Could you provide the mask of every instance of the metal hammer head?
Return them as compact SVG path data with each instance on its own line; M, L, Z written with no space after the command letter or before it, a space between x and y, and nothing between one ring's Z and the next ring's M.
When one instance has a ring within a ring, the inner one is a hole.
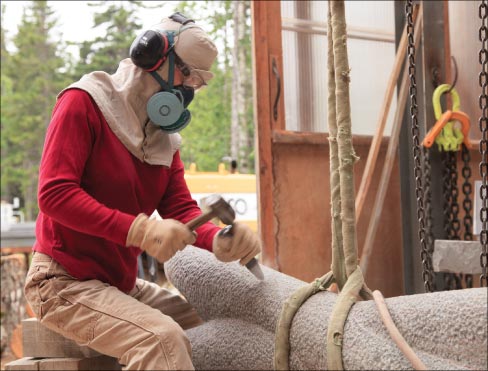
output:
M221 196L216 194L212 194L206 198L206 206L211 210L214 215L220 219L223 223L229 225L234 223L235 217L235 211L228 202L224 200Z

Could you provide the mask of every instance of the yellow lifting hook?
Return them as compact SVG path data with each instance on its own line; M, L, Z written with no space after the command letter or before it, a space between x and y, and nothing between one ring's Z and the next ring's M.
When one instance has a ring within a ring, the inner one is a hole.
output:
M467 148L470 149L469 137L470 123L470 119L465 113L460 111L460 100L457 91L448 84L443 84L436 88L433 95L433 105L435 117L437 121L436 123L427 134L422 143L425 147L430 148L435 141L439 145L439 150L450 151L456 151L460 149L460 144L464 143ZM453 106L452 110L446 110L443 114L440 99L441 95L450 90ZM454 125L455 121L461 122L462 128L460 129Z

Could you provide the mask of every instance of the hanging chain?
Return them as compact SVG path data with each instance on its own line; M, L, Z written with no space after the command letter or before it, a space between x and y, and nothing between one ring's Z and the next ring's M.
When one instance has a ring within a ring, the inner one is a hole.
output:
M472 186L470 180L472 174L470 165L471 159L469 150L463 142L461 150L461 154L463 163L462 174L464 180L462 186L462 191L464 195L463 204L464 216L463 220L464 230L463 241L473 241L473 236L472 231L473 219L471 215L472 209ZM473 288L473 278L472 274L465 274L464 276L466 288Z
M425 216L426 241L428 248L429 254L433 254L434 244L433 229L433 225L431 195L431 174L430 149L426 147L422 147L423 149L423 160L424 191L424 204Z
M460 238L459 233L461 225L458 217L459 213L458 194L458 188L457 183L458 179L457 170L457 151L448 151L449 163L449 171L451 187L450 208L450 236L449 236L451 240L459 240Z
M479 54L479 62L482 67L479 76L479 84L481 88L481 94L479 97L479 106L481 111L481 115L479 119L479 128L481 132L481 138L479 148L481 155L481 162L479 166L480 173L482 180L482 184L480 188L481 207L480 214L480 218L482 226L482 230L480 234L480 242L482 247L482 251L480 255L480 262L482 270L480 277L480 287L488 286L487 268L488 264L488 5L486 0L481 0L479 8L479 17L481 20L481 25L479 29L479 39L482 44Z
M463 221L464 227L464 234L463 239L466 241L473 241L473 234L472 230L473 226L473 219L471 215L472 209L472 185L470 181L472 174L470 164L471 160L470 151L463 142L462 146L462 150L461 154L463 163L462 174L464 180L462 186L462 191L464 195L463 205L464 215Z
M448 153L449 171L451 187L450 208L450 234L449 239L454 240L460 240L459 232L460 230L460 222L458 217L459 213L458 194L458 188L457 183L458 179L457 170L457 151L449 151ZM453 289L462 289L462 274L453 273L450 275L454 282L451 284Z
M443 209L445 238L449 239L451 232L450 224L451 220L451 214L450 210L452 191L451 193L450 171L450 167L448 154L445 150L441 152L442 170L443 198L444 202Z
M411 128L413 143L414 173L416 185L415 191L417 202L417 215L419 223L419 233L421 252L421 257L423 268L422 276L424 283L425 290L432 293L432 265L431 256L429 253L426 242L425 221L425 214L423 202L422 175L420 142L419 137L418 110L416 98L417 89L416 80L415 52L414 37L413 10L413 0L406 0L405 10L407 19L407 25L408 45L407 50L409 65L408 69L410 81L409 92L411 102L410 109L410 113L412 121L412 128Z
M426 243L429 256L432 256L434 249L433 222L432 212L431 181L431 165L430 158L431 148L422 147L423 151L423 161L422 163L423 169L424 201L425 219ZM432 271L432 290L435 291L437 290L436 285L436 281L434 278L436 273Z
M444 205L443 209L444 219L444 229L445 235L448 240L460 240L459 234L460 224L458 217L459 211L459 206L457 202L458 195L457 178L457 164L456 162L457 152L453 151L443 151L441 154L443 173L443 191ZM448 290L461 289L461 277L454 273L443 273L444 283L444 289Z
M441 154L442 170L442 180L443 198L444 202L443 207L443 223L444 235L446 239L450 239L451 231L451 210L450 210L452 191L451 193L450 170L450 166L448 152L442 150ZM447 272L442 274L444 283L443 290L450 290L454 288L452 284L453 280L452 273Z

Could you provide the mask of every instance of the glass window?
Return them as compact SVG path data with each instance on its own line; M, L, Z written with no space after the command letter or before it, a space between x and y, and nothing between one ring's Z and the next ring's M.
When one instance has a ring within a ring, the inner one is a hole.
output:
M327 121L327 16L328 6L326 1L299 1L281 1L285 107L286 130L294 131L327 132L328 128ZM352 127L354 134L365 135L374 135L386 89L386 85L392 70L395 57L394 28L394 2L372 1L346 2L346 18L348 33L348 57L351 70L350 98ZM396 105L394 96L384 134L389 135Z

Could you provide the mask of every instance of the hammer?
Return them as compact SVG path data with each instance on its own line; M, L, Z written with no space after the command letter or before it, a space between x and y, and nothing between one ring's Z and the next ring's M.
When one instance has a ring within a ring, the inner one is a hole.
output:
M235 212L231 205L220 196L216 194L212 194L206 198L206 205L209 210L185 224L191 231L193 231L213 218L218 217L223 223L229 225L218 233L220 234L230 236L232 235L232 225L235 219ZM246 265L249 271L255 275L259 280L263 280L264 276L256 259L252 258Z
M215 217L217 217L225 224L230 225L234 223L235 217L235 212L233 208L220 196L216 194L212 194L206 198L206 205L209 210L203 213L199 216L193 219L186 224L189 229L193 231L202 225L209 221Z

